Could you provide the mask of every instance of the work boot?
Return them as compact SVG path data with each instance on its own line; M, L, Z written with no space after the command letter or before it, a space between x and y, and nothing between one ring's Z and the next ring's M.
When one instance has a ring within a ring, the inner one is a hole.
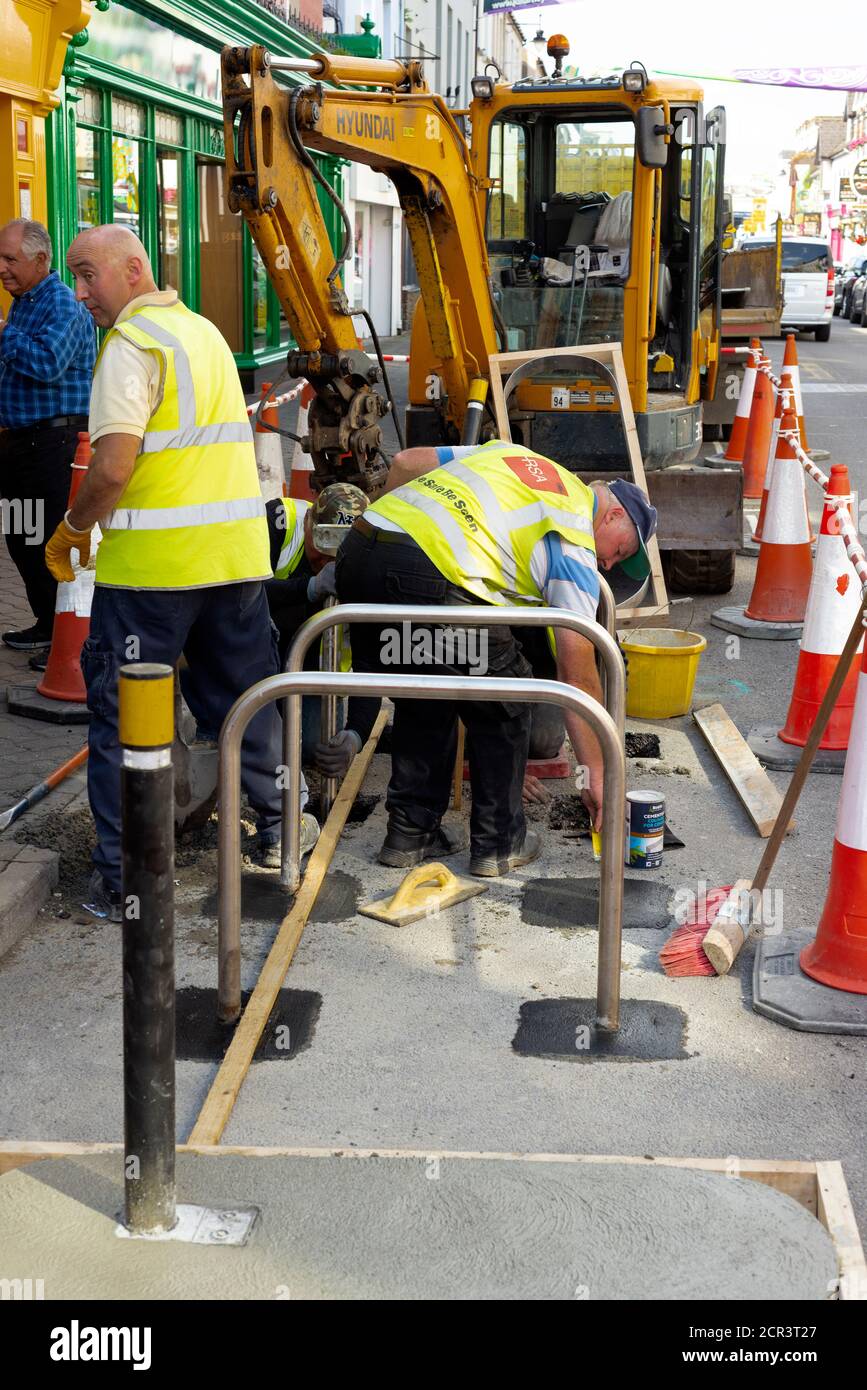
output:
M14 650L35 651L50 647L52 638L51 631L43 631L38 624L24 630L14 630L5 632L1 635L3 643Z
M257 865L265 869L278 870L282 867L280 839L266 838L260 836L255 859ZM312 851L318 841L320 834L320 826L312 814L304 812L301 818L300 854L302 859Z
M464 847L460 836L442 826L429 831L397 827L391 823L378 857L379 864L400 868L410 868L426 860L436 860L454 854Z
M537 832L527 829L521 847L504 856L491 855L471 857L469 868L471 875L483 877L496 877L501 876L536 859L542 850L541 839Z
M81 906L96 918L118 924L123 922L122 908L122 896L120 891L109 888L99 870L94 870L90 879L86 901Z

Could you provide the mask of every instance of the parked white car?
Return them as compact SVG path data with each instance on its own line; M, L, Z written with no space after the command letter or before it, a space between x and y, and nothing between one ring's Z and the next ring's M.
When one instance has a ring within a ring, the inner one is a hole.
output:
M829 244L823 238L784 236L782 242L782 273L784 304L783 313L783 328L814 332L817 341L829 341L834 310L834 292L835 272ZM773 245L773 239L768 237L746 237L741 244L745 247Z

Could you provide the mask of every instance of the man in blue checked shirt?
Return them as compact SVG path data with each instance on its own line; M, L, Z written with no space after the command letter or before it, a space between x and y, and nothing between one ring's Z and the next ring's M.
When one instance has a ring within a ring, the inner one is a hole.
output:
M39 652L51 643L57 584L44 563L45 544L63 517L68 503L71 469L79 431L86 431L96 344L91 317L51 267L52 245L47 231L40 223L19 217L0 228L0 281L13 301L8 318L0 317L0 494L6 503L2 512L7 547L23 581L36 622L26 630L2 632L3 643L18 650Z

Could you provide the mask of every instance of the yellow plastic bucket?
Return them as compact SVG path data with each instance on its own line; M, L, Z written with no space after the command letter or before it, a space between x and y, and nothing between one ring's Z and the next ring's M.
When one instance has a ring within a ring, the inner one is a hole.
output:
M626 713L634 717L652 719L672 718L689 713L700 656L707 646L706 638L687 630L645 628L628 631L620 640L628 659Z

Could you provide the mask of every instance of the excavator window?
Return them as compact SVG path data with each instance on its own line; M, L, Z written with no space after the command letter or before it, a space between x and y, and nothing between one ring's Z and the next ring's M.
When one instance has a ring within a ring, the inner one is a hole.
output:
M569 346L581 341L622 341L624 328L624 289L630 273L635 137L633 117L608 108L600 113L529 111L520 122L507 116L492 124L488 172L498 182L489 199L487 234L497 301L511 350Z

